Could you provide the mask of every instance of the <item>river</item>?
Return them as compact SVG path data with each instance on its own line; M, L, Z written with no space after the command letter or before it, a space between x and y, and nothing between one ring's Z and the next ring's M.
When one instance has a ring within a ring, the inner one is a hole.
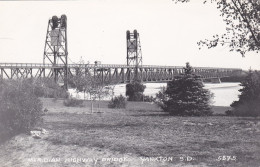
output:
M213 101L212 105L217 106L229 106L233 101L238 100L238 95L241 93L237 90L241 89L240 83L216 83L218 84L210 83L206 83L204 88L208 89L214 94ZM156 94L162 87L168 85L165 83L145 83L146 87L145 92L144 90L144 95L153 96L155 97ZM127 84L118 84L120 85L116 85L114 89L114 95L116 96L121 95L119 94L125 95L125 85ZM77 96L78 98L82 98L84 97L82 93L80 93L76 95L75 91L72 89L69 90L69 91L74 97ZM108 97L104 99L109 101L109 97Z

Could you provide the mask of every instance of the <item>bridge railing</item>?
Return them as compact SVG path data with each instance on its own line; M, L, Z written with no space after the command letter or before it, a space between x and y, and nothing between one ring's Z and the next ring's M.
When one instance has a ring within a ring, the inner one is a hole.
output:
M65 66L63 64L59 64L55 65L55 66L51 64L33 63L0 63L0 67L14 67L27 68L31 67L32 68L36 68L40 67L44 68L61 67L61 68ZM79 67L92 68L134 68L137 66L131 65L130 66L119 64L68 64L68 67L71 68ZM227 68L209 67L193 67L193 68L195 72L200 70L209 71L211 72L215 70L218 72L223 71L242 71L242 69L236 68ZM170 66L152 65L143 65L138 67L139 68L150 69L148 68L155 69L174 69L181 70L185 67L181 66Z
M52 64L48 64L36 63L0 63L0 67L52 67Z

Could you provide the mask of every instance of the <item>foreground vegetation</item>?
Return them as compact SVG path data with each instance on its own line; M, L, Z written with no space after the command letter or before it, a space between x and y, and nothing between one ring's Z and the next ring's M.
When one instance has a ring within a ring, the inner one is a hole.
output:
M8 137L17 134L27 132L41 121L41 117L43 110L41 101L37 97L35 93L30 80L0 80L0 135Z
M42 139L35 139L30 136L24 135L17 136L11 140L0 146L0 164L9 166L94 166L92 162L81 162L77 163L73 162L65 163L66 158L88 158L95 157L98 159L97 166L141 166L143 162L143 166L183 166L187 165L200 166L236 166L240 167L249 166L258 166L260 159L260 153L259 149L260 143L260 118L234 117L213 116L209 117L173 117L163 112L154 104L141 102L128 102L126 109L109 109L107 106L109 102L103 100L100 105L100 112L94 111L92 114L89 108L91 101L84 102L85 107L67 107L63 105L63 100L42 99L44 107L48 107L48 111L43 118L45 123L40 126L47 130L48 134L42 135ZM61 162L34 162L28 161L28 158L50 158L53 157L59 157ZM173 157L172 161L166 162L159 161L155 162L149 161L143 157ZM120 162L115 162L102 161L102 158L118 158L120 157L126 157L128 161ZM218 107L212 108L218 113L223 113L228 108ZM186 157L191 157L195 160L188 161ZM227 161L226 157L232 157Z
M22 79L12 80L0 79L0 136L2 140L7 139L12 136L21 133L28 133L31 129L40 124L42 120L41 118L44 113L42 103L39 99L39 97L51 97L54 101L58 98L68 98L68 92L55 83L53 79L49 78L45 78L37 79L29 78L31 79Z

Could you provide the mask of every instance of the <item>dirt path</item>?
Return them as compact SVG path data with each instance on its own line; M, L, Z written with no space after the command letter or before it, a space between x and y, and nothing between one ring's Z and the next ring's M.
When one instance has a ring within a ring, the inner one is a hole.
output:
M188 167L194 165L190 165L183 163L176 165L170 164L166 162L172 159L164 159L158 157L157 159L146 159L143 157L138 157L132 154L122 154L108 150L104 149L96 148L91 148L83 147L76 145L55 145L45 140L49 134L43 135L41 139L36 139L29 135L22 134L24 135L19 135L4 144L0 146L0 166L3 167L69 167L83 167L101 167L105 166L112 167L137 167L141 166L146 167L158 167L175 166L180 167L184 166ZM200 166L207 166L203 162Z
M112 151L96 148L96 149L84 147L73 145L65 146L67 145L54 145L49 143L48 141L44 140L48 135L41 136L44 138L39 139L35 139L31 136L27 135L20 135L15 137L11 140L0 147L1 148L0 155L0 166L5 167L20 167L29 166L33 167L38 166L50 167L59 166L65 167L78 166L96 167L103 166L123 166L121 167L130 166L150 166L154 167L159 166L169 166L163 162L146 162L142 163L142 159L134 155L128 154L122 154L115 152L110 152Z

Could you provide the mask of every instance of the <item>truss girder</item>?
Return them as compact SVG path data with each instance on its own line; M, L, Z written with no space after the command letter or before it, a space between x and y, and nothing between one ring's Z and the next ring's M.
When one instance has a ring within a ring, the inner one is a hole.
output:
M98 82L106 84L112 84L127 83L133 81L137 77L139 81L146 82L163 82L172 80L176 76L180 75L184 73L183 67L179 67L149 66L145 66L136 68L135 66L113 65L95 66L87 65L82 67L75 65L68 65L69 67L66 71L66 67L58 66L52 66L40 64L35 65L31 64L22 65L4 65L0 63L0 71L1 78L11 79L28 78L40 78L47 77L52 78L56 75L57 79L59 83L64 83L65 79L66 72L68 72L68 77L76 75L76 68L84 68L85 75L91 75L95 77ZM242 69L206 68L202 68L196 67L193 72L194 73L201 76L202 79L218 78L222 78L236 75L242 72Z

